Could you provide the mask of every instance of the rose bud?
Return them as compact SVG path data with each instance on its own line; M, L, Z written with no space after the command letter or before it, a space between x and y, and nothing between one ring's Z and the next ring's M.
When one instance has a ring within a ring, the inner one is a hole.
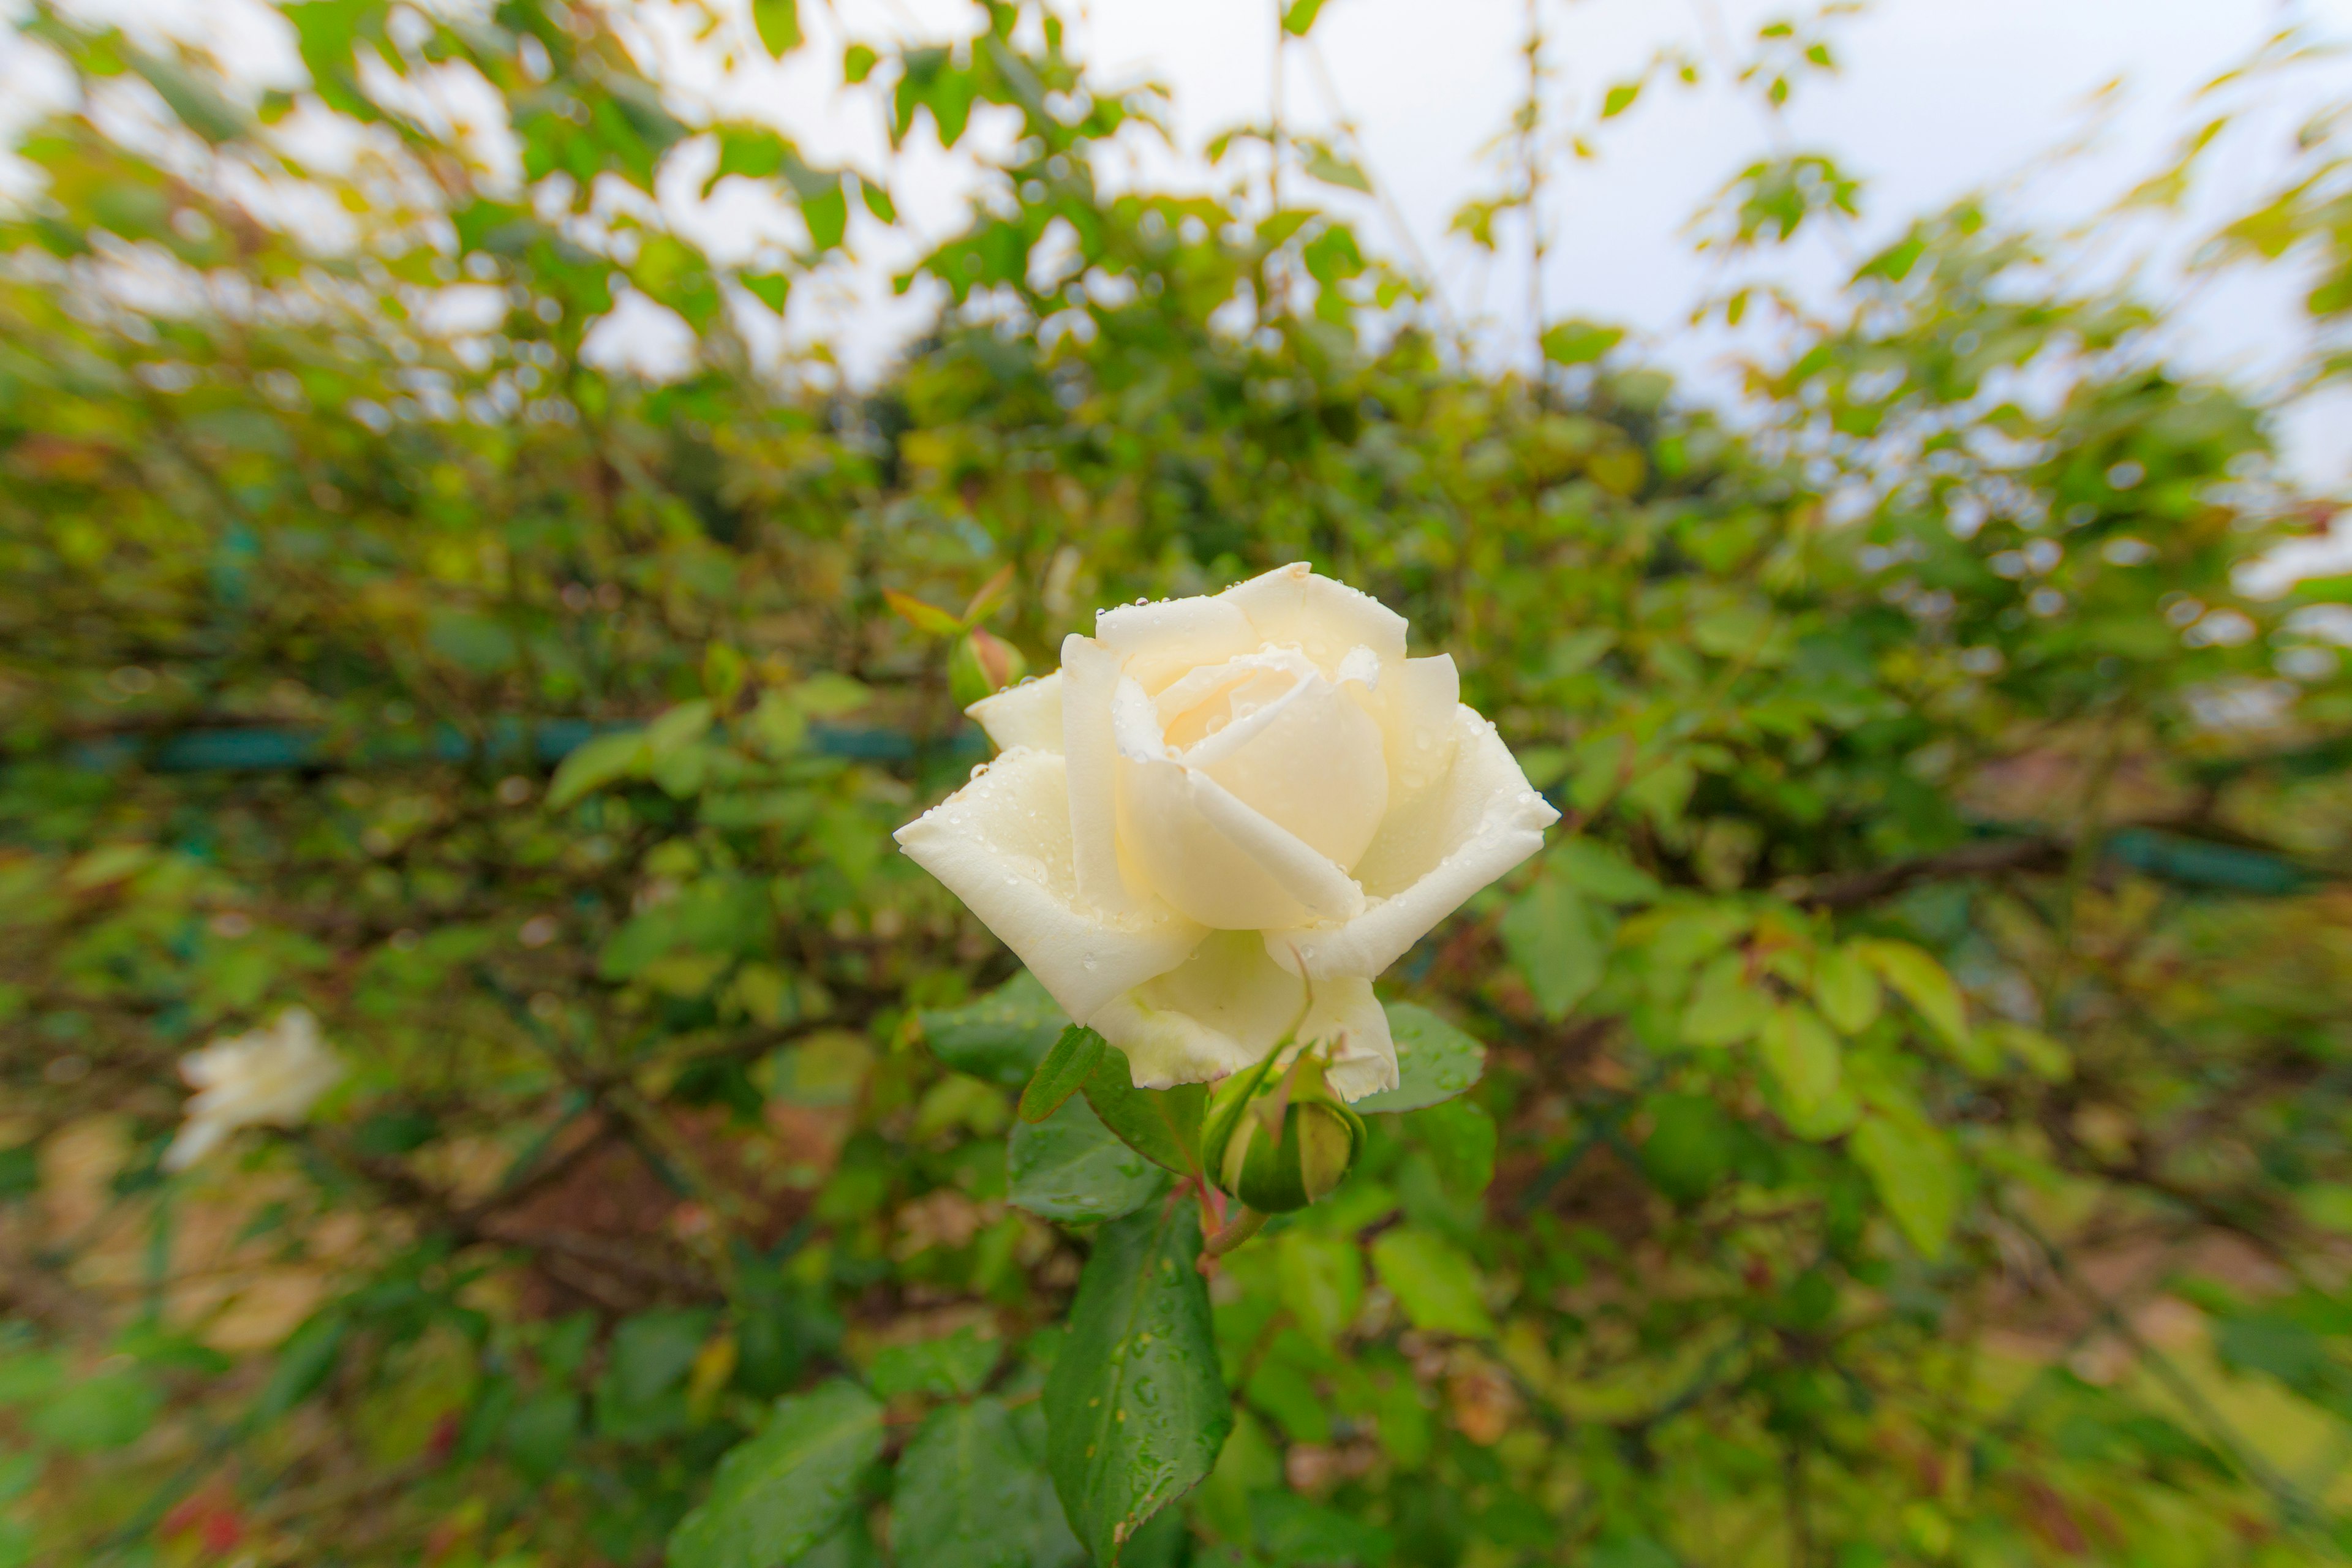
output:
M1362 1120L1330 1091L1325 1078L1326 1061L1318 1050L1301 1053L1286 1071L1273 1070L1281 1054L1279 1047L1265 1062L1228 1080L1213 1097L1203 1131L1202 1160L1222 1188L1255 1211L1267 1214L1290 1212L1318 1202L1337 1188L1354 1162L1366 1134Z
M977 626L960 643L950 658L949 673L951 694L958 704L968 707L1016 684L1026 672L1026 661L1015 647Z

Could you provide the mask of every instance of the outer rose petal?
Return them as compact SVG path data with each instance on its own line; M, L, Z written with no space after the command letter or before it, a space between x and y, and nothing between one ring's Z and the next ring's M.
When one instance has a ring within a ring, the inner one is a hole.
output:
M1369 981L1349 978L1318 984L1312 1008L1300 1016L1307 1001L1305 983L1271 962L1255 933L1233 931L1209 935L1183 964L1118 998L1088 1022L1129 1057L1130 1073L1138 1086L1155 1088L1213 1079L1258 1061L1297 1024L1298 1043L1336 1042L1328 1081L1343 1098L1353 1100L1397 1082L1394 1049L1388 1025Z
M1058 672L1011 687L966 707L966 713L980 723L1000 752L1023 748L1056 752L1063 751L1062 674Z
M1107 912L1129 911L1143 900L1121 869L1116 805L1118 773L1110 705L1120 677L1118 659L1108 647L1074 633L1064 639L1059 677L1063 682L1063 752L1067 761L1066 810L1072 839L1076 886L1086 901Z
M1328 674L1337 675L1340 661L1357 646L1369 647L1379 656L1384 668L1406 656L1408 625L1403 617L1370 595L1316 574L1307 563L1295 563L1229 588L1211 602L1233 606L1246 616L1259 640L1273 645L1297 646Z
M1455 715L1460 704L1458 673L1449 655L1404 659L1385 674L1377 696L1382 700L1392 814L1451 771L1455 747Z
M1453 765L1444 778L1392 813L1356 869L1362 886L1377 900L1363 913L1339 925L1266 933L1267 952L1286 969L1303 962L1307 973L1318 977L1375 977L1473 894L1539 849L1543 832L1559 815L1534 791L1492 724L1464 705L1455 710Z
M1193 668L1214 664L1256 650L1262 642L1245 615L1220 597L1197 596L1111 608L1098 614L1095 640L1115 655L1123 673L1136 679L1150 696Z
M1181 963L1206 932L1157 900L1118 915L1097 908L1081 894L1075 875L1066 763L1052 753L1021 749L1008 752L941 805L898 831L895 837L908 854L957 895L1017 955L1072 1017L1086 1020L1113 998Z

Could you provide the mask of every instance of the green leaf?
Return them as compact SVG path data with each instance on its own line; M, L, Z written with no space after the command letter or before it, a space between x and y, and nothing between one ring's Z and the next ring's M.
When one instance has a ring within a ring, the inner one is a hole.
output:
M814 246L821 252L840 247L845 237L847 219L847 202L845 191L836 183L800 202L800 210Z
M91 1452L125 1447L145 1435L163 1404L163 1391L142 1372L129 1369L71 1380L33 1409L26 1419L34 1431L47 1440L77 1451Z
M1849 1151L1872 1179L1895 1222L1917 1251L1931 1261L1943 1254L1956 1218L1961 1192L1961 1169L1943 1132L1923 1120L1905 1119L1901 1123L1880 1113L1866 1113L1849 1139Z
M968 1396L980 1391L1001 1358L1002 1347L995 1339L982 1339L969 1326L951 1334L881 1349L866 1370L866 1381L873 1393L887 1400L913 1393L943 1397Z
M1595 912L1565 880L1547 874L1539 879L1508 908L1501 923L1502 935L1514 963L1525 977L1545 1017L1561 1020L1600 983L1605 963L1606 939Z
M760 39L772 57L779 58L799 47L803 38L797 13L797 0L751 0L751 16Z
M932 1411L898 1461L893 1492L892 1539L899 1561L927 1568L1050 1568L1084 1562L1084 1552L1068 1529L1042 1466L1044 1441L1033 1411L1011 1411L999 1399L984 1398Z
M1850 947L1823 948L1816 956L1812 978L1814 1002L1823 1016L1841 1033L1850 1037L1860 1034L1876 1020L1881 1011L1881 994L1877 979L1864 958Z
M1549 868L1571 887L1596 901L1614 905L1647 904L1657 900L1664 890L1656 879L1624 858L1618 851L1596 840L1580 837L1568 838L1555 846L1547 858Z
M1068 1224L1092 1223L1121 1217L1160 1195L1167 1185L1168 1174L1109 1131L1083 1097L1072 1097L1042 1123L1016 1121L1010 1135L1006 1155L1010 1202L1041 1217Z
M884 598L890 607L912 626L929 635L942 637L961 637L967 628L961 619L946 611L897 590L884 590Z
M1597 362L1625 338L1625 330L1580 321L1570 321L1555 324L1543 331L1540 342L1546 359L1568 367Z
M1447 1100L1475 1086L1482 1075L1486 1049L1480 1042L1430 1010L1412 1003L1384 1005L1398 1058L1400 1082L1398 1087L1373 1094L1351 1103L1358 1114L1411 1111Z
M1308 1337L1328 1349L1354 1320L1363 1294L1363 1268L1360 1248L1351 1237L1323 1235L1293 1226L1279 1237L1275 1248L1276 1275L1284 1305Z
M678 1524L669 1539L667 1562L675 1568L775 1568L809 1550L847 1521L856 1504L859 1476L879 1457L883 1444L882 1405L847 1381L835 1380L803 1395L780 1399L761 1432L730 1450L719 1463L708 1498Z
M1475 1101L1457 1099L1415 1115L1406 1127L1409 1133L1428 1154L1444 1188L1466 1202L1475 1200L1492 1182L1498 1135L1493 1118Z
M1083 1089L1084 1096L1106 1127L1149 1160L1181 1175L1199 1170L1199 1133L1208 1097L1206 1088L1198 1084L1183 1085L1161 1091L1134 1088L1126 1053L1115 1048L1103 1050Z
M771 310L780 315L784 312L788 301L792 280L788 276L774 273L754 274L737 274L737 281Z
M329 1310L313 1316L298 1328L280 1347L271 1374L256 1401L251 1418L256 1424L272 1422L306 1399L320 1386L335 1366L348 1323L341 1312Z
M925 1039L940 1060L956 1070L1014 1089L1029 1083L1039 1064L1069 1027L1067 1017L1034 977L1024 970L984 997L958 1008L926 1010L919 1015Z
M1747 959L1740 952L1717 954L1701 973L1680 1022L1681 1037L1687 1044L1726 1047L1755 1037L1772 1012L1769 996L1748 978Z
M1906 942L1868 939L1851 944L1869 965L1930 1025L1937 1036L1957 1053L1968 1053L1972 1044L1966 1018L1965 1004L1956 984L1942 965L1922 949Z
M1714 1099L1703 1095L1667 1094L1652 1097L1643 1107L1651 1121L1651 1131L1639 1150L1642 1167L1653 1184L1678 1204L1691 1205L1705 1199L1731 1170L1733 1128L1730 1117Z
M1832 1112L1843 1089L1842 1054L1838 1040L1810 1008L1790 1003L1774 1008L1764 1021L1759 1036L1760 1056L1784 1097L1788 1110L1805 1135L1822 1135L1808 1131Z
M1083 1088L1110 1047L1098 1032L1074 1023L1062 1031L1023 1089L1018 1110L1022 1121L1034 1123L1044 1121Z
M879 60L878 53L870 47L862 43L850 45L845 51L843 68L845 81L849 85L858 85L866 79Z
M1125 1542L1143 1522L1208 1473L1232 1425L1231 1404L1221 1381L1204 1278L1195 1267L1201 1244L1195 1205L1176 1203L1154 1205L1102 1228L1080 1280L1067 1331L1044 1393L1050 1472L1070 1522L1098 1564L1113 1564Z
M633 730L595 737L572 751L561 764L548 791L548 805L560 809L638 768L644 753L645 737L641 731Z
M1355 163L1318 147L1305 160L1304 170L1309 176L1331 184L1370 195L1373 188L1368 174Z
M1281 12L1281 26L1285 32L1295 37L1305 37L1316 21L1325 0L1292 0Z
M1383 1233L1373 1245L1373 1263L1379 1278L1416 1328L1467 1337L1492 1337L1496 1329L1478 1292L1479 1276L1472 1262L1441 1235L1428 1229L1403 1227Z

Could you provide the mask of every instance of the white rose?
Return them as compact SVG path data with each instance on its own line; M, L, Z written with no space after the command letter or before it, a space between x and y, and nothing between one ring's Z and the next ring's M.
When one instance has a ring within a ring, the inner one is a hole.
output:
M1407 623L1375 599L1294 563L1213 595L1117 608L1099 614L1095 637L1068 636L1057 674L998 693L968 710L1003 751L971 784L896 835L904 850L958 895L1016 953L1066 1010L1124 1051L1139 1087L1212 1080L1262 1058L1313 1000L1298 1039L1328 1044L1333 1089L1350 1100L1397 1083L1394 1047L1371 981L1471 895L1529 857L1559 814L1533 789L1490 723L1461 702L1450 657L1406 658Z
M342 1065L322 1043L316 1019L305 1008L288 1008L269 1028L218 1040L181 1058L182 1078L196 1091L186 1104L184 1123L163 1159L165 1169L181 1170L203 1158L241 1128L256 1125L289 1125L299 1122L342 1075Z

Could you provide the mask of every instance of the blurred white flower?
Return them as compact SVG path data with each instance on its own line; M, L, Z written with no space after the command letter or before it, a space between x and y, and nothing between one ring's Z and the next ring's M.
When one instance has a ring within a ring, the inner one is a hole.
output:
M181 1058L182 1078L196 1091L187 1103L184 1125L163 1159L165 1169L181 1171L205 1157L239 1129L256 1125L289 1125L299 1122L343 1074L342 1065L322 1043L315 1016L302 1007L289 1007L269 1027L218 1040Z

